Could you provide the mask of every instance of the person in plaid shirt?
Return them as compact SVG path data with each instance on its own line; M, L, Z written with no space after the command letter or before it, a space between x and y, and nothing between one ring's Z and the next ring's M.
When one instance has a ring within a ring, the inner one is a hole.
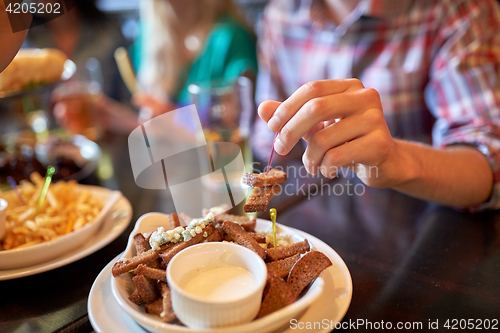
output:
M280 132L274 148L278 154L286 156L302 137L308 144L302 159L308 172L333 177L340 167L354 164L357 175L368 186L383 188L389 187L413 196L442 204L475 210L500 208L500 9L495 0L272 0L264 12L259 29L259 69L256 94L261 119L256 122L252 145L257 156L264 160L270 150L274 132ZM375 166L378 170L377 178L369 174L368 169Z

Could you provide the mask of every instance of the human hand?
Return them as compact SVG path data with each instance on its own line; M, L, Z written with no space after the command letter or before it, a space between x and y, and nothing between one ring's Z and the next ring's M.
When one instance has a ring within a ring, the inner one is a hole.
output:
M81 133L84 123L96 126L103 130L127 134L129 133L140 124L136 112L124 105L110 98L103 94L99 94L83 101L74 100L58 99L54 95L54 115L59 125L63 128L73 133ZM85 115L85 117L82 124L82 115ZM81 113L83 107L86 112Z
M267 123L270 130L279 133L275 146L276 153L286 155L301 138L308 142L308 146L303 156L303 163L309 173L317 174L318 168L325 177L333 178L340 167L347 167L354 171L365 184L374 187L387 187L395 185L402 180L400 172L404 163L398 151L396 143L391 136L384 117L379 94L376 90L367 88L358 79L328 80L311 82L304 85L295 92L285 102L267 101L259 105L259 116Z
M89 94L83 94L63 95L55 91L52 96L52 100L54 104L53 111L54 116L59 125L66 130L74 134L82 134L94 140L97 139L96 125L95 116L95 98Z
M150 112L150 117L153 118L164 113L171 111L176 109L176 105L167 99L144 93L139 93L134 95L132 100L133 104L139 108L143 109L147 108Z

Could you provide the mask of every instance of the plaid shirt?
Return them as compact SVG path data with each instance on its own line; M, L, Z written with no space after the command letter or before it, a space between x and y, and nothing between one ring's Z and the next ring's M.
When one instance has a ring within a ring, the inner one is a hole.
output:
M325 5L322 0L273 0L267 7L259 25L259 69L256 97L258 103L268 99L283 101L304 83L321 79L359 78L366 87L375 88L380 94L386 120L393 137L429 143L437 147L459 144L473 145L488 157L494 177L494 188L488 203L470 209L500 208L500 82L499 78L500 60L500 9L495 0L361 0L352 13L338 27L327 18ZM269 151L273 135L260 118L254 127L258 135L254 135L252 145L258 157L265 158ZM464 177L471 177L464 169Z

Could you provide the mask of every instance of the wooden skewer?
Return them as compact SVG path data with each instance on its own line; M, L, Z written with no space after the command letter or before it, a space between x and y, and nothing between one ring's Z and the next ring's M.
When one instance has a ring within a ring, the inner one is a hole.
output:
M137 80L134 70L127 51L125 47L120 47L115 50L114 57L118 67L121 76L131 94L134 95L137 93L141 92Z
M53 166L49 166L47 170L44 182L38 201L36 208L36 214L38 214L38 213L47 193L50 184L52 180L52 178L55 172L55 168Z
M274 145L275 143L279 132L276 132L273 142L272 149L268 163L266 170L266 175L269 172L273 157L275 151L274 149Z
M274 250L275 254L275 260L278 260L277 248L276 231L276 227L277 211L275 208L271 208L270 212L270 216L272 221L273 239Z

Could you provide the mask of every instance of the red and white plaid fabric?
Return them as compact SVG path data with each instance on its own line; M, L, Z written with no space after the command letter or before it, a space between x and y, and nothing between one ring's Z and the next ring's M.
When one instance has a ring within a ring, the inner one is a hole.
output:
M324 0L273 0L267 7L259 25L259 69L256 97L258 103L268 99L283 101L304 83L321 79L359 78L366 87L374 88L380 93L386 119L393 137L430 143L437 147L458 144L466 144L476 147L489 158L494 177L495 186L489 202L470 210L500 207L500 9L495 0L361 0L353 12L338 27L327 18ZM257 156L262 151L264 157L268 154L273 135L259 119L252 144ZM465 170L464 177L475 177Z

